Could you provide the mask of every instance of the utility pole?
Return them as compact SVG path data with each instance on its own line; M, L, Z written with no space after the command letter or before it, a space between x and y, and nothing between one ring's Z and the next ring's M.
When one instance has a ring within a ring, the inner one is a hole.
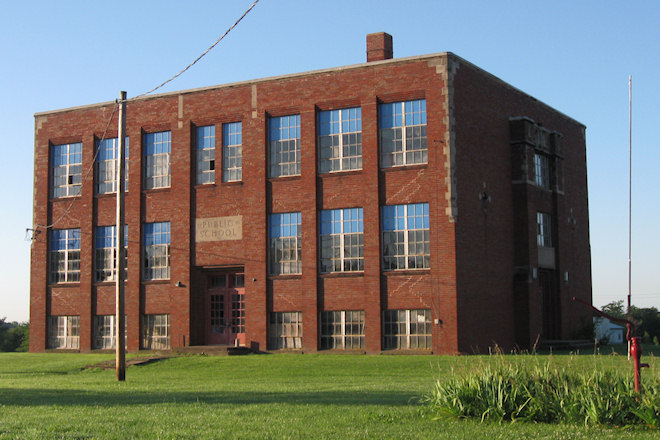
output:
M627 317L629 321L632 321L631 301L631 289L632 261L631 249L632 250L631 244L632 216L632 77L630 74L629 79L629 199L628 222L628 284L627 307ZM628 344L628 361L631 357L631 343L629 339Z
M125 324L124 320L125 310L125 303L124 299L125 287L124 272L125 274L125 242L124 231L125 217L124 208L125 186L125 148L126 126L126 92L121 90L119 101L118 143L116 163L117 167L116 178L117 176L116 187L117 191L116 200L116 248L115 252L116 258L116 311L115 324L116 346L116 373L117 381L125 381Z

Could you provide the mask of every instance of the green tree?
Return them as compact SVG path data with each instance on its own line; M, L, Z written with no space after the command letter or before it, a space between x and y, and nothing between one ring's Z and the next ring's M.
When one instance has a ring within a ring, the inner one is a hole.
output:
M29 323L6 322L6 318L0 318L0 352L28 351L29 337Z

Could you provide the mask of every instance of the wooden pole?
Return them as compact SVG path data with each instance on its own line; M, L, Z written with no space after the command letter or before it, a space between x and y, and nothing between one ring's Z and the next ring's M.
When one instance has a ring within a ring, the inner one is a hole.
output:
M119 110L118 145L116 162L117 166L116 203L116 303L115 331L116 339L116 373L117 381L125 381L125 321L124 323L125 307L124 297L125 283L124 277L125 269L125 245L124 230L125 218L124 207L125 185L125 148L126 126L126 91L120 91Z

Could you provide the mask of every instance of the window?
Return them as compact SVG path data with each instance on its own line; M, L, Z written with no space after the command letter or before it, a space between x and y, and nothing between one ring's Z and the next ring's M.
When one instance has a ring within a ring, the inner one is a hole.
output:
M196 132L197 156L197 178L196 183L201 184L214 183L215 179L215 127L211 125L209 126L205 126L197 127Z
M242 181L242 122L235 122L233 123L227 123L223 124L223 182Z
M537 212L537 245L540 247L553 247L552 238L552 234L551 230L552 228L551 218L550 214L539 212Z
M535 184L540 187L546 189L550 189L550 160L548 156L538 153L534 153L535 177Z
M379 116L380 126L379 125L381 156L381 167L390 167L414 164L427 164L426 100L418 100L383 104L379 105L380 112Z
M82 183L82 143L73 143L69 144L55 145L51 147L52 185L52 197L56 198L74 196L80 195Z
M358 208L326 210L320 212L320 257L321 273L337 272L360 271L364 270L363 241L363 208Z
M117 171L117 166L118 138L110 138L112 139L97 140L96 145L97 151L96 168L96 194L116 193ZM128 170L129 164L128 160L129 154L129 142L128 137L125 140L125 165L124 169L125 175L125 191L128 191Z
M50 316L48 320L48 348L55 349L79 349L79 316Z
M271 312L269 322L269 336L268 343L269 349L297 349L302 348L302 312Z
M270 265L269 272L272 275L289 274L298 274L302 273L301 255L301 213L295 212L293 213L271 214L269 220L269 261Z
M111 349L116 347L116 336L115 315L96 315L94 318L94 349ZM124 316L124 328L126 323L126 316Z
M269 120L269 136L270 158L270 166L269 177L276 177L296 175L300 175L300 115L292 115L290 116L274 117Z
M117 265L116 254L117 239L116 232L116 226L102 226L96 227L95 236L95 282L114 281L116 278ZM124 224L124 267L125 271L127 267L127 253L128 239L127 226ZM124 273L124 279L126 279L126 272Z
M382 210L382 227L383 241L382 246L384 270L409 269L430 268L429 203L415 204L384 206Z
M143 315L143 319L141 331L141 348L146 349L158 350L170 348L170 318L169 314L149 314L147 315Z
M318 128L319 168L321 173L333 172L362 169L361 121L361 107L318 112Z
M169 279L170 275L170 222L162 222L160 223L148 223L144 225L143 240L144 249L143 262L144 267L143 280Z
M170 162L171 144L171 131L163 131L165 132L150 133L144 134L145 152L145 180L144 185L145 189L152 189L169 187L171 178Z
M50 230L50 281L53 283L80 282L80 258L81 240L80 229L64 229L60 230Z
M323 311L320 317L320 349L363 349L365 345L364 325L364 311Z
M428 349L432 348L431 341L431 314L429 309L418 309L416 310L385 310L384 315L384 349Z

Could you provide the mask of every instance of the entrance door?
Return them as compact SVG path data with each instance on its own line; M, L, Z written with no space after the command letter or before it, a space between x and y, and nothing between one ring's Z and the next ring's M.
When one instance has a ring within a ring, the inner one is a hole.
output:
M556 340L561 339L561 314L559 294L555 281L555 272L551 270L539 270L539 283L541 296L542 334L545 340Z
M209 276L207 282L206 307L207 311L206 344L213 345L245 345L245 306L244 273L223 273Z

